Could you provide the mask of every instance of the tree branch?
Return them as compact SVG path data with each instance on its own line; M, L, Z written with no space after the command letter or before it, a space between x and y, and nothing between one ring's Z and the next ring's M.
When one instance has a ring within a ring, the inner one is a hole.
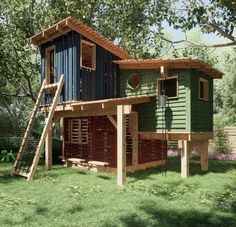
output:
M198 15L202 24L205 25L212 27L218 34L230 40L231 42L224 44L217 44L209 46L207 47L221 47L232 46L236 45L236 37L226 32L220 27L217 24L208 6L201 0L199 0L200 4L202 4L202 5L205 10L208 17L208 20L202 19L204 18L200 15ZM184 5L185 3L186 8L191 15L193 13L193 9L190 7L189 6L189 1L186 1L184 0Z
M208 21L204 21L202 18L202 21L206 23L212 27L222 36L227 38L233 42L236 42L236 37L235 37L232 35L226 32L216 24L216 22L212 15L212 14L209 10L208 6L207 6L203 3L202 3L204 7L209 18Z
M234 46L236 45L236 41L234 42L225 43L219 44L205 45L207 44L201 44L190 40L184 39L176 41L173 41L168 39L164 37L162 37L160 38L167 42L171 44L172 44L173 47L174 44L187 43L188 43L194 46L199 47L215 48L222 47Z
M32 96L29 94L22 95L18 94L7 94L3 92L0 92L0 96L7 97L12 97L27 98Z

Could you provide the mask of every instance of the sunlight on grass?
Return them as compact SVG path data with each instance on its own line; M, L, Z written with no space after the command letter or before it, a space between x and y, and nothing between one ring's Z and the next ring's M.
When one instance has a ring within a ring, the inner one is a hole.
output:
M196 164L191 165L191 177L186 180L181 180L179 172L179 160L176 158L170 158L166 167L166 175L163 175L160 168L155 168L144 171L141 171L128 175L128 183L126 187L120 188L116 186L116 176L112 174L87 172L60 166L55 166L52 171L47 172L43 170L43 166L40 166L35 180L31 182L27 182L22 178L10 177L11 164L0 164L0 220L1 226L217 226L221 225L228 226L236 226L236 163L233 161L220 161L214 160L210 161L210 169L208 173L204 174L200 171L200 167Z

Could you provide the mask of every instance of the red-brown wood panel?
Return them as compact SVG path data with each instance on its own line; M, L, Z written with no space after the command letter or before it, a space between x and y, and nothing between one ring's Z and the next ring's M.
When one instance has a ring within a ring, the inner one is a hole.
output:
M69 126L71 118L65 118L64 122L63 131L63 156L65 160L69 158L80 158L85 159L89 161L92 160L104 162L108 162L112 168L117 166L117 133L115 128L110 121L106 116L102 117L96 117L82 118L88 120L87 134L88 138L87 143L73 144L69 139ZM139 150L138 155L138 163L141 164L145 163L159 160L166 159L167 150L166 146L166 142L162 143L162 141L158 140L144 140L139 138L138 146ZM128 130L128 116L127 118L127 127L126 144L127 162L127 166L132 165L132 139L130 134ZM86 141L86 140L82 138L82 141Z

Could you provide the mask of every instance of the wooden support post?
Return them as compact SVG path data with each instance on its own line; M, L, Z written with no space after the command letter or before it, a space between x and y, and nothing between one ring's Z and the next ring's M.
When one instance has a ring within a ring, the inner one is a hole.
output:
M48 131L45 141L45 168L46 170L50 170L52 167L52 125L51 123L48 129Z
M134 166L138 165L138 114L139 113L135 112L130 115L129 116L129 129L131 134L132 140L132 165Z
M187 178L189 175L189 141L182 141L181 158L181 177L183 178Z
M200 154L201 170L204 171L208 171L208 142L207 140L202 142L201 143L200 150Z
M118 105L117 108L117 183L119 186L123 186L125 184L126 180L126 122L124 112L124 106L122 105Z
M117 123L115 119L114 120L113 116L109 115L107 115L108 118L115 128L117 129Z

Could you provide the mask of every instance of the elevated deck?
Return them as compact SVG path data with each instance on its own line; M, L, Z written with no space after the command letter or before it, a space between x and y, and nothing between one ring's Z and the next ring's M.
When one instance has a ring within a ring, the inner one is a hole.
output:
M135 111L134 109L134 105L144 103L150 102L150 101L153 96L141 96L139 97L128 97L122 98L108 99L92 101L73 101L61 103L58 104L55 111L54 118L69 117L101 116L108 115L117 115L117 106L120 105L124 105L124 108L125 114L130 114ZM49 110L50 105L46 104L47 105L41 105L40 107L42 111L48 112Z

